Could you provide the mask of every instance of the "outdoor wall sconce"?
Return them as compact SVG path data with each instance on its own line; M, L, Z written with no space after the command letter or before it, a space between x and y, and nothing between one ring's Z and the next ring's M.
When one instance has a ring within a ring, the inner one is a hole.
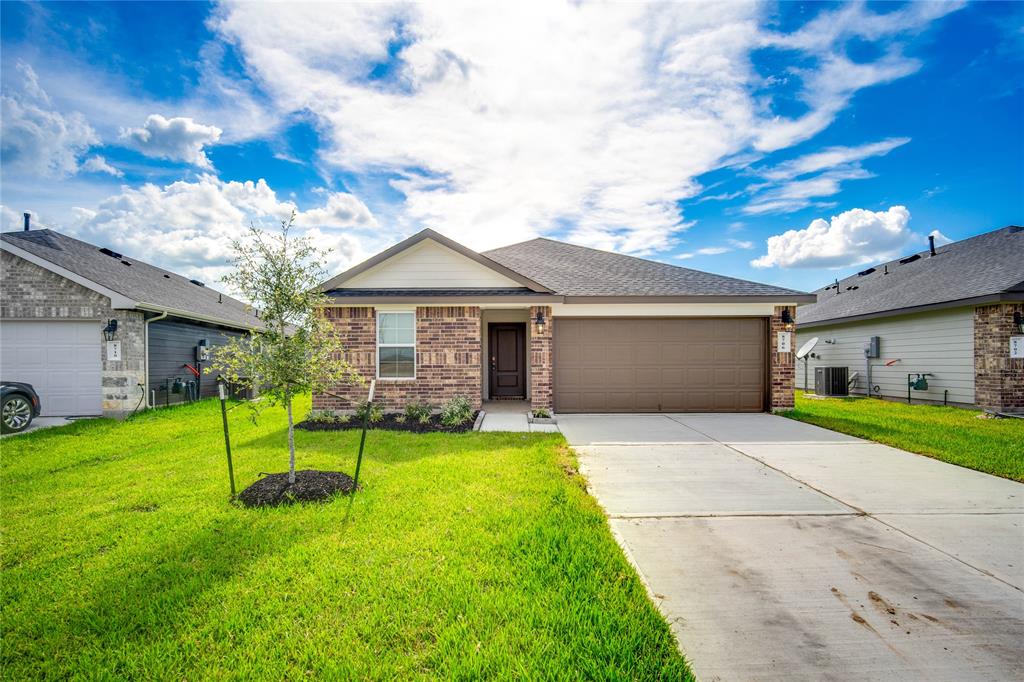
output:
M781 321L786 324L792 324L793 320L792 316L788 308L784 308L781 314Z
M1018 311L1014 311L1013 318L1014 324L1019 332L1019 333L1024 334L1024 315Z
M546 322L544 315L542 310L538 310L535 317L533 321L534 324L542 328Z
M114 340L115 335L118 327L118 323L116 319L109 319L107 325L102 329L104 336L105 340L110 341Z

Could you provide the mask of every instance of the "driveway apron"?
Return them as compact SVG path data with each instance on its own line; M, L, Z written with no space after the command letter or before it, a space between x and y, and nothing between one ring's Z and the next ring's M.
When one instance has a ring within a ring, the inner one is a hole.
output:
M703 680L1004 680L1024 678L1024 485L772 415L686 415L559 415L560 429L575 447L590 488L607 513L617 539L644 579L652 598L669 621L697 676Z

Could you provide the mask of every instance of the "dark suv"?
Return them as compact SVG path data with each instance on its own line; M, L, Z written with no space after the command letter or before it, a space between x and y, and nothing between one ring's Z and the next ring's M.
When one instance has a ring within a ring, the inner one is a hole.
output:
M15 433L23 431L29 426L34 418L39 416L41 406L39 396L30 384L17 382L0 381L0 433Z

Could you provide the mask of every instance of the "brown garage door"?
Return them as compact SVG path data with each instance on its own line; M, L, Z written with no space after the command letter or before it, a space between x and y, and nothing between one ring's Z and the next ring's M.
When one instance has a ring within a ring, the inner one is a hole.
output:
M554 322L554 388L556 412L647 412L670 411L708 412L755 412L764 410L766 343L765 319L761 318L634 318L592 319L556 318Z

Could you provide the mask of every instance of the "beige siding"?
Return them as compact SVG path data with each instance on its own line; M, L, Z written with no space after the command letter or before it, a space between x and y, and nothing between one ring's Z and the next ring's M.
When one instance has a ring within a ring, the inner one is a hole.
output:
M428 239L352 278L340 286L344 288L497 288L522 287L519 283L438 243Z
M912 391L913 399L942 402L944 390L949 389L949 402L974 404L974 373L973 308L963 308L797 330L797 349L815 335L820 340L813 350L819 357L810 360L808 367L808 388L813 389L815 366L848 366L850 374L859 373L852 393L865 394L865 361L863 348L870 336L880 336L880 358L872 360L872 384L877 385L883 397L907 398L907 373L928 373L929 391ZM804 363L801 359L797 364L797 387L804 388ZM890 360L900 360L889 367L884 366ZM832 339L836 340L834 344L825 342Z

